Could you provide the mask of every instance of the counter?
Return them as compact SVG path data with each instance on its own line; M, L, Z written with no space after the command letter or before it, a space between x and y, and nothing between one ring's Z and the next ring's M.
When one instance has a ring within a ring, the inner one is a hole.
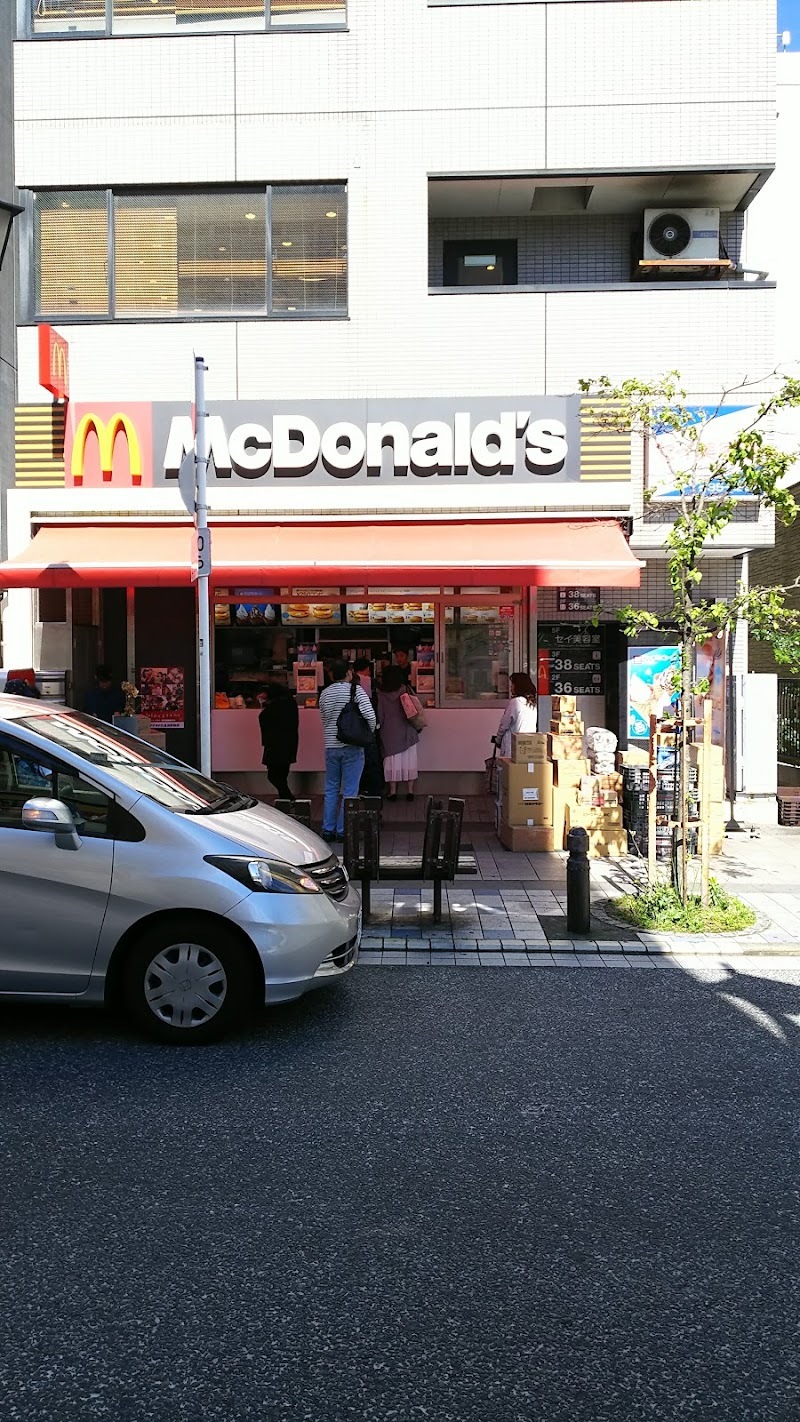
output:
M427 726L420 736L418 757L419 773L483 772L486 757L491 754L491 737L497 730L505 704L501 702L488 708L425 708ZM262 753L257 711L252 709L212 710L212 762L214 775L251 772L261 767ZM298 759L293 770L300 772L322 772L324 768L324 750L321 721L318 708L301 708L300 713L300 737Z

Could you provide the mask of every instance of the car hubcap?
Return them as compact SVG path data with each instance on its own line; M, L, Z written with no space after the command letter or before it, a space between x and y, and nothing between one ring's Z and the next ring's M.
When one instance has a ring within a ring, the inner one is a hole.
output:
M152 1012L163 1022L175 1027L190 1029L208 1022L218 1013L224 1002L227 991L227 978L221 962L210 950L197 944L182 943L172 945L158 954L152 961L146 971L144 984L145 998Z

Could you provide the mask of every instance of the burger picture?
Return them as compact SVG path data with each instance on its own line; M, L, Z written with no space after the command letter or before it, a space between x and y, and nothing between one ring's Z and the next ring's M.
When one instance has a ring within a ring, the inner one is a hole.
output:
M304 604L287 604L287 614L290 620L295 621L305 621L309 620L310 610L308 605Z

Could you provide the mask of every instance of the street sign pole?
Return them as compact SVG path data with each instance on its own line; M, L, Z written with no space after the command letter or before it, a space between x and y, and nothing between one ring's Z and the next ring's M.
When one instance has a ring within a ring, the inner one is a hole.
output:
M208 445L205 399L205 375L207 368L202 357L196 355L194 365L196 435L195 450L195 505L194 516L197 589L199 699L200 765L201 774L211 776L211 664L209 579L211 571L211 542L208 524L207 489Z

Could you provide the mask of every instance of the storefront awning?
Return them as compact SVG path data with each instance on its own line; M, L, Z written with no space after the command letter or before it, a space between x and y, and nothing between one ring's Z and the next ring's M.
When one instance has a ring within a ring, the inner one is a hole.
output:
M468 586L505 585L638 587L641 569L615 519L554 521L376 524L280 525L228 524L212 527L213 582L219 586L336 585L408 587L439 584ZM60 588L120 586L181 586L190 584L194 530L186 525L117 525L47 525L39 528L27 549L0 565L0 588Z

